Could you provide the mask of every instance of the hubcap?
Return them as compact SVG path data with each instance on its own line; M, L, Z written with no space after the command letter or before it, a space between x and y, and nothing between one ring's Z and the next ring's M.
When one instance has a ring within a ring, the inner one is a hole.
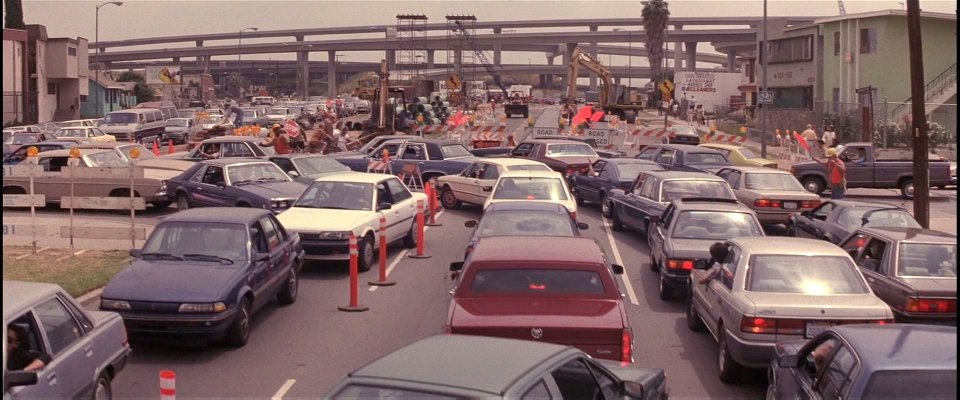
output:
M105 383L102 379L98 381L95 395L95 399L105 399L109 398L108 391Z
M364 247L364 259L367 266L372 265L374 252L373 251L373 246L369 244L369 242L367 242L367 243Z
M820 185L816 182L811 180L812 181L807 181L805 187L807 191L812 192L816 192Z
M605 215L609 215L610 213L610 203L608 198L604 197L601 204L601 209L603 214Z
M241 308L240 332L243 337L247 337L249 332L249 316L248 305Z
M298 284L296 274L296 272L292 270L290 279L288 283L289 287L289 291L292 296L296 296L298 288Z
M445 206L449 206L455 204L456 200L454 195L451 190L447 190L443 192L443 202Z

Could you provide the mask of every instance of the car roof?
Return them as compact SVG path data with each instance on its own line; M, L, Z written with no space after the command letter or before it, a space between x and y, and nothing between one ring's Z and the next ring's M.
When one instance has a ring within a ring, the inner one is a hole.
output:
M804 238L786 237L778 237L767 236L763 237L741 237L728 240L738 245L748 253L754 255L806 255L849 256L843 249L828 241Z
M668 148L679 150L684 152L699 153L710 153L723 154L716 150L698 146L694 145L674 144L658 144L657 147Z
M429 139L421 138L417 136L411 137L404 137L392 138L384 141L383 143L387 143L396 141L401 142L431 143L439 145L453 145L455 144L462 145L462 143L458 141L451 140L433 139Z
M708 198L702 198L692 197L673 200L675 208L679 211L701 210L714 211L720 211L741 212L754 213L751 209L739 201L734 199Z
M723 179L715 175L699 172L673 171L643 171L642 173L656 177L663 180L685 179L709 180L714 181L724 181Z
M272 163L268 160L261 159L255 158L219 158L221 159L202 160L198 162L201 164L213 164L227 166L242 164L259 163Z
M507 171L500 175L500 178L517 177L527 177L532 178L537 177L560 178L564 177L558 172L550 170L551 171L539 170L520 170L518 171Z
M487 392L493 394L500 394L516 382L518 378L540 367L544 361L565 353L577 352L569 347L549 343L466 335L437 335L423 339L386 355L348 374L349 377L364 378L381 378L399 381L422 383Z
M261 216L271 214L268 210L256 208L234 207L225 208L223 207L201 207L186 210L171 214L163 218L161 223L172 222L196 222L219 223L230 223L249 224L261 217Z
M482 245L478 245L471 255L471 262L493 261L532 262L553 261L598 264L605 263L602 250L594 239L585 237L555 237L533 236L500 236L484 238ZM549 247L543 244L550 243Z
M697 146L700 147L717 148L729 150L734 150L743 148L742 146L738 145L727 144L721 143L702 143Z
M483 158L477 162L482 162L504 166L527 165L546 165L538 161L528 159L518 158Z
M601 158L596 161L605 161L612 164L641 164L655 166L660 166L657 163L649 160L645 160L633 158Z
M941 369L956 370L957 364L956 354L957 338L957 328L953 326L946 326L915 324L853 324L836 326L830 328L849 343L854 349L867 370L885 369L890 370Z
M530 139L523 142L526 143L531 143L552 144L570 144L571 141L566 139Z
M334 159L328 155L316 153L288 153L286 154L275 154L267 156L271 159L276 158L294 159L301 158L323 158Z
M72 149L59 149L57 150L53 150L42 152L42 156L51 156L56 157L65 156L69 156ZM114 153L114 151L109 149L83 149L79 149L81 157L92 154L105 153Z
M81 149L112 149L125 146L133 146L138 145L138 143L126 142L91 142L77 145L75 146Z
M535 211L568 213L569 211L562 205L556 203L544 202L520 201L504 201L500 202L491 203L484 212L484 214L499 211Z
M859 231L890 240L914 243L948 243L957 244L957 236L944 232L928 229L893 227L886 228L876 227L858 228Z
M394 175L378 173L369 173L350 171L344 171L317 178L317 181L353 182L362 183L378 183L395 176Z
M877 202L862 201L842 200L832 200L826 200L836 204L840 207L860 207L883 208L899 208L907 211L901 207L894 205L885 203Z
M230 142L234 141L253 142L258 142L262 140L262 139L258 137L244 136L219 136L203 140L201 143L220 142Z
M793 175L786 171L772 168L753 166L726 166L721 169L737 170L742 172L759 173L784 174L789 175Z
M42 299L46 298L62 290L58 285L50 283L46 283L19 281L11 281L3 280L3 313L4 319L15 317L11 314L17 313Z

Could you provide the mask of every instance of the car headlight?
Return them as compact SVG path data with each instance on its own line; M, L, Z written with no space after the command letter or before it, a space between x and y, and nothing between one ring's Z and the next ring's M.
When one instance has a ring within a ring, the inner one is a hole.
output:
M159 192L165 192L167 188L167 184L165 180L161 180L160 185Z
M100 308L106 310L132 310L129 302L121 300L117 300L107 299L101 298Z
M274 209L284 209L290 206L290 201L288 200L271 199L269 202L270 207Z
M221 302L217 302L213 303L183 303L178 307L178 312L191 313L200 313L221 312L226 310L226 305Z
M350 231L335 231L333 232L321 232L319 235L321 239L344 240L349 239Z

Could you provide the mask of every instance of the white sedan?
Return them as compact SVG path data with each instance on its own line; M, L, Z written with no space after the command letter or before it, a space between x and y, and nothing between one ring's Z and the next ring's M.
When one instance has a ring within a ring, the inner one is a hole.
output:
M493 186L501 175L509 171L523 171L527 170L540 171L552 171L547 165L537 161L517 158L488 158L475 162L458 175L447 175L437 178L436 188L444 208L453 209L458 208L464 203L483 205L486 201Z
M388 244L401 239L406 247L416 247L416 223L417 201L422 200L425 206L427 197L422 193L412 192L394 175L351 172L344 172L318 178L304 192L292 207L277 216L280 221L289 232L299 234L306 259L315 260L349 260L348 241L351 232L356 236L359 246L359 271L367 271L373 266L376 255L375 249L379 246L379 219L382 214L386 219Z
M492 189L492 193L484 204L484 210L491 204L506 201L532 201L553 203L563 205L570 213L572 218L576 220L577 205L565 178L559 172L551 171L538 171L529 170L508 172L501 175Z
M54 136L58 138L76 138L85 139L92 142L103 143L116 142L115 136L106 134L97 127L83 126L72 126L68 127L63 127L54 132Z

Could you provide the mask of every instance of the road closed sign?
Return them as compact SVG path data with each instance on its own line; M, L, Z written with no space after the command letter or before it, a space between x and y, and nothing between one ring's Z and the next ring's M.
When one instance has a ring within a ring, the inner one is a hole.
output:
M598 146L605 146L610 144L611 130L609 129L586 129L584 132L584 137L594 139Z
M551 127L535 127L531 129L534 138L545 135L559 135L559 129Z

